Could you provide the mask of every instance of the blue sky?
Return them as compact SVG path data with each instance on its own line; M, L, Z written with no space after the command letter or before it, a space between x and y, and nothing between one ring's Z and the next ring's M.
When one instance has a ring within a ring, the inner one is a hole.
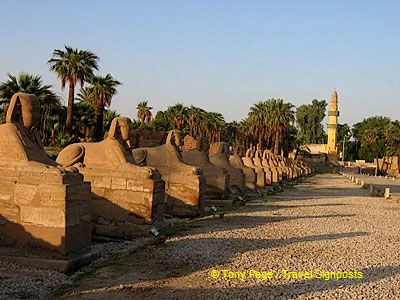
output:
M328 100L334 87L339 92L340 122L353 123L372 115L386 115L399 120L400 70L400 1L218 1L167 1L84 1L76 0L62 1L0 0L0 81L4 81L7 73L15 74L23 71L41 75L47 83L53 84L56 91L66 100L68 91L62 91L55 74L49 72L46 62L55 48L62 48L65 44L94 51L100 58L100 74L110 73L123 83L111 107L129 118L136 114L136 104L145 99L157 110L179 102L223 113L227 120L244 119L252 103L270 98L282 98L298 106L315 98Z

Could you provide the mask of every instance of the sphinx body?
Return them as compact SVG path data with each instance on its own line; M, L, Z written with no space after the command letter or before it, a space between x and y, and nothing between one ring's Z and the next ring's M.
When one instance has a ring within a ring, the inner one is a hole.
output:
M242 169L239 169L231 165L229 161L229 153L228 144L223 142L216 142L218 143L213 143L210 147L209 159L212 164L216 166L224 168L228 170L230 180L229 181L229 185L231 193L236 194L240 194L244 192L245 184L245 176Z
M257 182L259 183L256 172L254 169L244 165L241 157L243 154L243 150L239 147L235 147L233 154L229 156L229 160L230 164L236 168L241 169L243 172L245 176L245 185L247 189L251 190L255 190L257 186Z
M269 166L274 174L275 172L278 179L278 182L283 182L284 179L286 179L286 169L281 167L278 162L275 155L270 152L272 151L268 150L264 150L264 152L259 152L258 156L261 156L261 163L265 166Z
M94 232L99 235L118 237L131 237L144 234L138 225L150 225L163 217L164 202L164 183L158 171L149 167L143 167L135 165L129 147L129 119L121 117L113 119L108 135L103 141L96 143L77 143L68 146L60 152L56 161L63 166L74 166L83 174L85 181L91 182L92 191L89 203L93 214Z
M283 176L283 170L278 166L276 164L272 156L268 150L264 150L262 154L260 150L256 150L254 157L254 161L256 165L260 165L264 167L268 168L271 170L273 179L273 183L279 183L283 182L284 177Z
M207 143L203 138L199 138L196 140L191 136L187 135L184 139L184 145L182 154L182 158L183 162L189 165L195 166L200 168L205 177L206 183L206 196L212 198L218 198L223 199L227 197L229 193L229 176L228 171L224 168L218 167L211 164L207 155L208 147Z
M196 215L200 213L203 207L206 190L206 179L199 168L184 163L179 148L182 144L180 132L176 130L171 130L167 136L166 143L160 146L148 148L139 148L132 151L135 162L140 164L157 168L161 174L164 181L165 181L166 211L169 215L183 217Z
M265 180L267 185L271 185L275 183L279 183L279 174L275 168L273 168L268 165L264 165L260 156L260 151L253 152L252 149L248 149L246 153L246 157L245 162L246 160L248 164L251 164L251 160L257 168L262 168L265 174Z
M253 161L253 155L251 149L246 150L246 155L241 157L242 163L247 167L254 169L256 173L257 179L257 185L259 188L263 188L268 185L272 185L272 174L270 170L259 166L256 166Z
M40 104L38 98L34 95L23 93L16 93L11 99L6 118L6 124L0 125L0 212L3 226L0 226L0 244L20 247L33 246L47 249L64 256L90 249L91 235L91 214L86 201L90 194L90 184L83 182L83 176L72 169L63 168L45 154L36 129L39 123Z

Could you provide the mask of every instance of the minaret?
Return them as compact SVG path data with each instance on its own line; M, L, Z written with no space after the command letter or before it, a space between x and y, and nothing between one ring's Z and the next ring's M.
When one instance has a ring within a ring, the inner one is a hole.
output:
M327 149L330 160L338 161L337 160L338 151L337 146L337 134L338 118L339 114L338 107L338 96L336 90L334 90L331 97L330 102L330 109L328 113L329 120L328 123L328 136Z

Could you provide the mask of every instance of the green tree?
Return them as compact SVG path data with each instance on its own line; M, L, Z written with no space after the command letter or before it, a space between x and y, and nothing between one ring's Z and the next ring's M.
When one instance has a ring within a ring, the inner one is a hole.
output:
M72 129L73 127L73 132L82 138L89 139L93 135L93 131L95 124L95 113L93 108L89 103L85 101L79 97L82 97L81 93L78 93L77 103L75 103L74 109L73 122Z
M326 100L320 100L314 99L311 104L306 105L302 105L298 107L296 113L296 117L297 125L299 129L298 137L301 142L305 144L320 144L324 143L325 139L324 140L325 134L322 122L325 117L325 115L327 104Z
M65 128L68 134L71 134L75 91L75 87L79 82L82 88L85 82L92 77L94 69L98 70L98 57L92 51L75 49L69 46L65 46L65 50L54 49L52 58L47 62L50 66L50 70L55 72L61 81L62 90L63 90L68 82L69 86L68 105Z
M288 137L290 128L293 124L294 120L294 113L293 109L294 107L291 103L285 102L281 99L270 99L263 102L259 102L251 107L247 119L249 137L248 139L250 143L256 142L259 149L263 150L265 144L268 149L273 149L275 154L281 154L283 149L286 156L288 153L289 144L285 145L284 140Z
M229 144L233 144L238 145L236 144L241 144L240 134L239 123L235 121L227 122L223 130L223 133L222 140L228 142Z
M258 149L264 150L264 142L269 139L271 133L271 128L267 128L268 122L269 113L268 111L269 107L267 101L262 101L255 104L251 107L249 112L247 122L248 120L250 134L255 137L257 137L257 141Z
M373 161L375 158L384 156L386 152L386 144L385 131L391 122L390 118L381 116L375 116L364 119L364 120L353 125L352 130L352 134L356 145L358 159L364 159L368 161Z
M223 115L219 113L215 112L206 112L204 118L204 120L202 124L202 130L204 131L205 135L211 143L214 142L219 142L221 139L221 132L225 125L225 121Z
M148 106L148 101L141 101L143 102L139 102L136 108L137 110L137 117L143 125L147 122L148 123L150 123L152 116L152 112L150 111L154 108Z
M154 129L158 131L168 131L174 128L173 127L173 126L171 118L169 117L167 113L162 111L158 111L156 114L154 119L153 122Z
M384 134L386 141L386 156L396 156L400 155L400 125L398 121L394 121L396 122L391 122L386 129L385 128Z
M80 96L83 100L89 103L93 108L95 112L95 121L94 140L101 140L103 137L103 120L104 110L110 107L113 96L117 93L116 87L121 84L121 83L113 78L110 73L105 76L98 75L92 76L89 82L90 85L88 87L84 88Z
M352 152L354 147L352 142L350 140L351 136L351 131L349 125L346 123L342 124L338 124L338 136L337 134L338 147L339 151L341 151L344 156L343 159L345 160L349 160L349 158L353 159L354 157L354 153ZM344 152L343 150L343 146L345 145Z
M290 103L286 103L281 99L271 99L267 101L267 107L268 114L267 121L267 125L274 134L274 154L279 155L282 151L283 140L287 135L290 127L293 123L295 119L294 112L293 110L294 106Z
M0 83L0 98L2 101L3 107L3 112L4 114L12 96L18 92L23 92L33 94L39 98L41 110L40 117L41 121L39 131L44 142L47 140L49 133L47 121L51 115L62 109L60 99L52 89L52 85L43 84L42 78L38 75L34 75L22 72L17 76L9 74L7 80L4 82Z
M104 131L108 131L109 130L113 119L119 117L120 115L121 114L117 114L115 110L108 109L104 111L103 126Z
M184 127L187 122L187 118L188 108L182 104L178 103L174 105L169 107L168 108L166 112L167 116L169 117L172 122L174 129L181 130L181 132L184 128Z
M189 134L195 138L199 137L204 136L206 116L207 112L203 109L194 106L190 106L187 112L187 121L189 128Z

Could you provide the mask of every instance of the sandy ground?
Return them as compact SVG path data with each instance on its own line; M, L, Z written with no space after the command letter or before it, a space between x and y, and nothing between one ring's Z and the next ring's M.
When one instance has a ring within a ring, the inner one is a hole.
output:
M366 190L359 189L339 175L318 175L263 202L253 202L234 213L195 222L189 230L167 240L164 245L151 246L102 268L79 281L77 286L63 297L70 299L247 299L320 299L400 299L400 250L399 219L400 205L385 199L369 197ZM338 279L334 277L327 281L329 273L338 277L354 276L359 278ZM213 270L218 274L218 278L210 277Z

